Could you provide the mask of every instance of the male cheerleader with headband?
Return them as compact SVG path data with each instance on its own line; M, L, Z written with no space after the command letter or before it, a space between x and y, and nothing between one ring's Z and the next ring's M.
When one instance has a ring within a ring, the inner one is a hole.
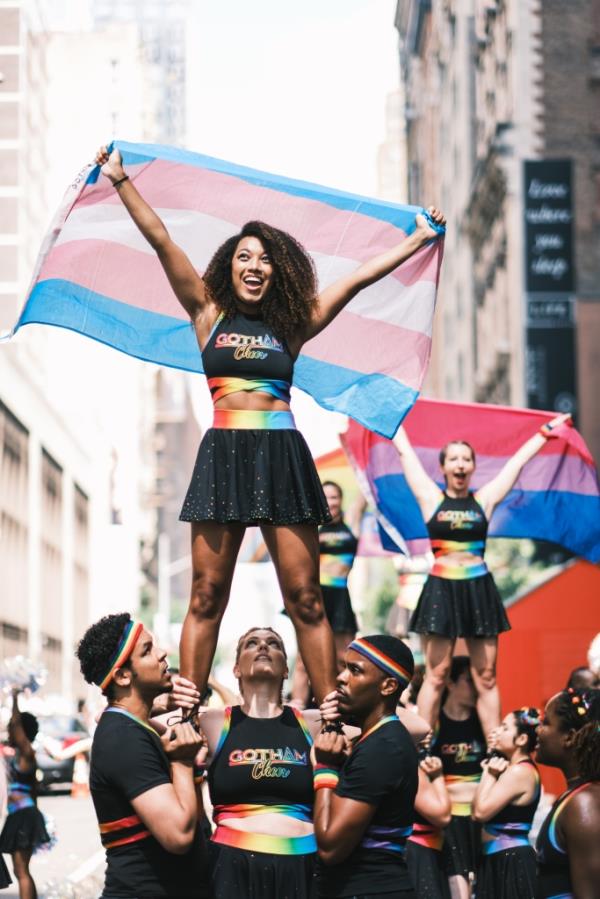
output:
M412 830L418 779L417 751L406 729L395 713L401 693L409 683L415 667L410 649L397 638L385 634L358 638L348 646L344 669L337 678L339 712L344 720L359 726L361 733L350 754L346 755L346 738L337 732L321 733L315 741L314 787L315 791L314 824L319 856L322 863L319 879L319 896L363 899L383 895L388 899L411 899L414 895L405 859L406 841Z
M121 899L147 897L158 899L206 896L206 865L202 842L197 830L198 804L192 767L203 740L188 722L169 729L160 737L148 721L155 697L173 689L165 652L157 646L151 633L140 623L124 613L104 617L86 631L76 651L85 681L98 685L108 700L94 735L91 758L90 786L107 861L105 885L100 899Z

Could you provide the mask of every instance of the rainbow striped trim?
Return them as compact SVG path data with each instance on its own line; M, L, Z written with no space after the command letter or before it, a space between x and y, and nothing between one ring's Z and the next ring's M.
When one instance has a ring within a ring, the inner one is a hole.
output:
M287 411L239 410L214 409L213 428L222 429L276 430L296 430L295 420L292 413Z
M464 775L444 775L444 780L447 785L450 785L464 783L478 783L481 779L481 774L477 773L478 774Z
M452 802L451 809L451 815L454 817L470 817L472 812L472 802Z
M314 833L299 837L286 837L267 834L263 834L237 830L223 825L218 825L212 837L212 841L217 844L224 845L250 852L255 852L279 855L306 855L314 853L318 850Z
M328 554L324 553L320 555L320 583L322 586L335 587L346 587L348 576L354 561L354 554ZM335 575L329 574L326 569L330 565L335 565L338 571L341 565L343 568L342 572Z
M312 747L314 741L311 733L309 729L306 721L300 710L293 706L289 706L292 710L297 722L301 729L309 746Z
M437 851L441 851L443 845L444 837L443 831L434 827L429 824L422 824L417 822L413 826L413 831L408 839L413 842L432 850Z
M230 377L215 377L207 379L214 405L221 399L233 393L258 391L270 395L276 399L288 403L290 402L290 385L287 381L276 379L249 379Z
M483 827L483 833L492 839L482 841L482 854L489 855L515 848L530 846L528 835L531 828L531 824L519 823L510 823L500 824L486 823Z
M355 745L354 749L369 736L386 724L393 721L399 721L398 715L389 715L381 719L373 726L362 735Z
M117 713L127 717L150 732L153 736L158 737L158 733L154 728L131 713L124 709L110 706L105 709L103 714L111 712L112 713Z
M316 764L314 768L313 781L313 786L315 791L322 789L335 789L339 782L340 776L338 770L328 767L324 765Z
M375 849L389 851L403 855L406 849L406 842L412 832L412 825L402 828L396 827L396 828L372 825L367 830L360 844L361 848Z
M442 555L454 552L467 552L482 557L485 550L485 541L460 541L441 539L431 539L431 545L432 551L436 557Z
M358 638L351 642L348 648L361 654L378 667L398 680L401 686L407 686L410 682L412 675L397 662L369 643L363 638Z
M125 627L123 635L117 649L110 662L106 673L98 685L103 692L112 679L116 670L122 666L130 656L136 643L140 636L144 627L143 623L130 620Z
M488 573L488 569L485 562L470 563L463 565L454 563L450 563L441 559L435 561L430 573L435 576L445 579L454 580L468 580L482 577Z
M214 761L220 752L225 742L230 731L231 725L232 707L231 706L224 708L224 714L223 723L218 742L215 751L213 761Z
M233 818L244 818L271 813L279 814L309 823L312 822L310 806L302 804L294 804L290 805L282 804L267 805L253 804L233 804L229 805L221 805L213 807L213 819L216 824L222 824L226 820Z
M109 849L133 843L149 838L151 835L139 817L135 814L110 822L99 823L99 827L102 845L105 849ZM121 832L123 833L116 839L111 839L109 835ZM136 829L132 834L126 832Z
M563 810L571 799L589 785L590 782L586 782L568 792L567 790L559 800L555 809L552 815L548 830L548 837L555 850L562 854L566 854L566 850L559 846L556 833L556 829L559 815Z
M26 808L34 807L36 803L31 794L31 785L14 781L9 784L8 789L7 814L10 814Z

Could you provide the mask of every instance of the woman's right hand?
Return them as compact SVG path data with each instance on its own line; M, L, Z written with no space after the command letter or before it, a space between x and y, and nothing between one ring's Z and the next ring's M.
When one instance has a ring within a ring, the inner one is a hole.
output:
M103 144L98 151L95 158L95 163L101 167L101 172L114 183L124 177L125 174L122 163L122 157L120 151L116 148L109 154L107 146Z

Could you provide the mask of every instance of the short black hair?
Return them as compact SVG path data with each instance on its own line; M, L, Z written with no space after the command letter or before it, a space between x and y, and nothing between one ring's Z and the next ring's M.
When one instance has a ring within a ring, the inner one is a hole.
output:
M39 730L39 726L38 719L32 714L28 712L20 712L20 722L24 732L30 743L32 743L35 739Z
M87 630L78 644L75 654L79 660L81 672L87 683L99 685L106 674L109 662L116 652L123 635L126 626L131 620L130 613L120 613L104 616ZM112 700L112 683L103 691L108 698Z

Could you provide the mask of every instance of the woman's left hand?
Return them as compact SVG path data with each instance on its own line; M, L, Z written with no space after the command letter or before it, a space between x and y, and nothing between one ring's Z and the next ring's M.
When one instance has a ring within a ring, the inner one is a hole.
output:
M337 691L335 690L327 694L324 698L319 708L320 715L323 722L328 723L338 721L342 718L339 711L339 699Z
M200 695L194 683L178 674L172 675L172 689L167 698L167 710L171 711L180 708L190 710L199 704L200 700Z
M440 235L430 224L425 216L421 213L416 216L416 231L423 239L425 242ZM439 226L446 226L446 219L443 213L434 206L429 206L427 211L432 220Z

